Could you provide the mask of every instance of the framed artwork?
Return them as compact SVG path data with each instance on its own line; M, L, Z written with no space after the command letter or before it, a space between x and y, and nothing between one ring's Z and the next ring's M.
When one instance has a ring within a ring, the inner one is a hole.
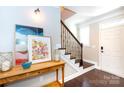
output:
M51 59L51 41L50 37L45 37L33 36L29 35L28 38L28 43L29 57L29 61L32 61L32 63L37 63L41 62L50 61Z
M43 29L42 28L32 27L30 26L16 25L15 40L15 44L16 42L15 47L15 65L20 65L25 62L29 61L28 58L29 60L28 55L29 57L28 50L28 35L29 35L43 36Z

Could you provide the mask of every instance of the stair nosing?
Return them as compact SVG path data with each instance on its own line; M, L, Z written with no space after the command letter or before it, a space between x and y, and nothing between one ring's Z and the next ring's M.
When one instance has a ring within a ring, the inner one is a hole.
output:
M70 57L70 59L76 59L76 57Z
M67 48L58 48L58 50L65 50Z
M71 53L65 53L65 55L71 55Z

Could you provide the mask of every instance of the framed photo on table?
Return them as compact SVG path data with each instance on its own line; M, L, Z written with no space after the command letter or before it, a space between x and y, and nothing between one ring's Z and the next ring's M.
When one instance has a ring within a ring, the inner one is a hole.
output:
M51 41L50 37L46 37L42 36L43 37L29 35L28 38L28 45L29 57L29 61L31 61L33 63L37 63L41 62L50 61L51 59Z

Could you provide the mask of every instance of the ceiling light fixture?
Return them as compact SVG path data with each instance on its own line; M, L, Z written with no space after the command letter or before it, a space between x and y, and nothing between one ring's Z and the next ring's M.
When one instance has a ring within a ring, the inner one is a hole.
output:
M39 14L40 13L40 9L38 7L35 11L34 9L35 14Z

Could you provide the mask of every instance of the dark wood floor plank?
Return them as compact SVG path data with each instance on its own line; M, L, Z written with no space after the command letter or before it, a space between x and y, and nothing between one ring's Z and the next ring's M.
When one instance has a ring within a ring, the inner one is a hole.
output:
M124 78L121 78L112 74L102 71L95 69L93 70L88 72L84 74L69 81L65 83L65 87L124 87Z
M84 69L94 65L94 64L89 63L84 61L83 63L83 67Z

